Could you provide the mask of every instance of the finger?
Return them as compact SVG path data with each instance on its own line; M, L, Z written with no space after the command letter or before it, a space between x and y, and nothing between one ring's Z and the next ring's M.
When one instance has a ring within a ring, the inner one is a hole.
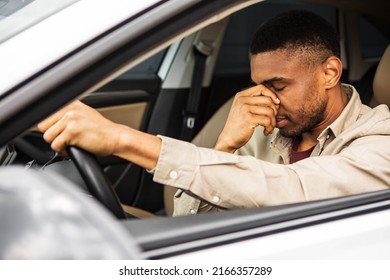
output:
M275 127L276 123L275 119L273 118L268 117L264 116L259 122L259 126L263 126L264 128L264 133L266 136L272 133Z
M269 130L268 129L264 129L263 133L266 137L267 136L273 133L274 128L273 128Z
M67 155L66 146L73 145L77 146L77 144L81 130L81 125L78 119L79 116L72 111L65 113L62 119L57 122L56 124L51 127L45 132L44 137L45 141L51 143L51 148L57 152L61 155Z
M53 141L51 144L51 149L56 152L60 154L62 156L67 156L67 153L66 148L69 144L67 139L69 139L70 138L65 135L67 133L65 132L60 134L53 140Z
M65 128L65 125L63 120L60 120L55 123L55 124L51 126L44 132L43 136L44 140L48 143L52 143L58 135L60 135Z
M62 115L60 112L56 112L56 113L47 118L39 123L38 124L37 126L39 130L43 133L44 133L51 127L60 120Z
M264 135L268 135L272 133L276 125L276 116L274 110L268 107L261 107L257 106L255 107L253 106L249 112L250 114L250 118L247 123L252 123L254 127L261 126L265 127L264 128Z
M276 120L274 119L269 119L270 123L269 121L268 125L264 125L263 128L264 126L264 131L263 131L265 136L267 136L272 133L276 125Z
M263 116L260 118L258 118L256 127L261 126L264 128L263 132L266 136L272 133L275 127L275 119L271 118L268 116Z
M50 127L44 132L43 137L46 142L51 143L56 140L57 137L66 135L68 138L66 142L67 143L76 138L76 136L80 133L81 125L80 121L82 118L78 112L71 110L65 113L55 124Z
M270 98L272 98L271 99L275 105L279 105L280 104L280 100L279 99L274 92L270 90L266 87L263 85L259 85L259 96L266 96Z
M273 109L273 108L261 106L252 106L249 112L255 117L260 119L261 118L265 118L270 119L272 124L276 125L276 113Z
M277 105L273 102L271 98L267 96L251 96L247 97L241 97L236 101L239 102L244 106L248 105L250 109L252 107L256 107L260 108L263 107L272 109L275 115L276 115L279 107L279 105Z
M252 87L251 87L244 90L240 92L236 95L237 97L252 96L266 96L270 97L275 104L280 104L280 100L279 99L274 92L270 90L266 87L263 85L257 85Z
M80 104L83 104L78 100L77 100L59 110L38 124L38 129L43 133L56 123L69 111L75 108L80 106Z

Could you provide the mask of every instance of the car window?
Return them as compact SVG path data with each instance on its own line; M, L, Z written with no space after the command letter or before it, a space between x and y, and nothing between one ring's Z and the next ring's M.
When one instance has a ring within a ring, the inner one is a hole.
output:
M362 16L359 16L359 34L361 34L360 38L361 52L362 57L364 60L371 59L379 60L386 48L390 42L389 39L384 36L378 29L373 26L369 20Z
M312 4L293 3L286 1L265 1L245 9L231 16L228 28L226 32L224 40L216 66L216 74L222 74L233 73L233 74L249 72L249 55L248 57L249 44L253 36L259 25L278 14L289 10L300 9L305 9L317 13L329 21L337 31L337 9L327 6Z
M129 79L136 78L140 76L143 76L156 75L159 69L166 52L166 48L157 53L145 60L144 60L137 65L133 67L115 79Z

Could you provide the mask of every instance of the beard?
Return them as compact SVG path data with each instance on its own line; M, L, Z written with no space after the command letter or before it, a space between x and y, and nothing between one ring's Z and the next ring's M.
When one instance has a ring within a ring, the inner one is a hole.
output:
M300 136L304 133L308 132L311 130L325 119L325 113L327 105L325 100L322 102L318 102L315 110L305 110L304 106L298 110L298 114L293 118L289 115L283 116L289 120L289 124L282 128L279 128L279 131L282 136L289 138L294 138Z

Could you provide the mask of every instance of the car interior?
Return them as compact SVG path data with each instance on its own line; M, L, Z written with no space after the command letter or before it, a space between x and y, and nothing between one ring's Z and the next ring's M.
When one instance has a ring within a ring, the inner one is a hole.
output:
M213 146L224 124L234 94L252 84L249 71L249 59L247 51L252 35L260 24L278 13L293 9L307 9L322 15L339 31L344 69L342 80L355 86L358 90L364 103L371 106L380 103L390 103L384 91L387 86L377 86L387 80L377 70L379 60L389 43L388 35L382 32L367 18L355 11L318 4L305 3L300 1L265 1L239 11L180 40L163 49L86 97L82 101L98 110L109 119L153 134L159 134L194 142L197 146L209 147ZM135 165L115 157L99 157L99 161L110 180L126 212L139 217L171 216L173 211L172 198L175 189L155 183L149 173ZM86 186L73 165L57 157L43 141L40 133L34 130L15 140L14 145L18 155L17 162L33 167L43 167L49 170L66 170L66 176L80 185ZM188 119L191 119L190 136L183 136L183 130L188 128ZM198 52L203 59L204 66L199 67ZM195 97L196 101L188 101ZM195 77L202 75L203 79Z
M109 119L153 134L160 134L189 141L201 147L213 147L226 119L234 94L251 85L249 66L248 48L251 37L259 24L281 12L293 9L308 9L325 17L339 31L344 69L342 81L354 85L360 93L363 103L373 107L383 103L390 105L388 73L390 69L389 31L370 17L361 14L358 9L351 9L340 3L339 7L296 1L277 0L260 2L226 17L162 48L150 57L82 99L87 104L97 109ZM68 192L68 181L61 179L57 185L61 195L73 197L80 212L78 223L81 229L88 229L95 239L91 240L80 231L80 248L69 247L68 255L55 255L56 243L47 254L55 258L162 258L191 250L195 247L202 248L263 235L284 230L272 228L272 225L296 219L296 225L286 224L285 229L300 227L298 219L309 215L322 213L389 199L390 193L386 191L303 204L231 211L228 216L223 213L216 213L195 215L189 220L184 217L169 218L173 212L173 197L176 189L153 182L151 174L136 165L115 157L98 157L99 169L103 169L114 192L106 193L110 200L120 201L120 209L108 209L121 219L119 223L83 195L75 196ZM38 178L32 173L23 178L15 173L9 184L23 184L27 180L43 180L42 188L47 191L51 182L56 182L58 176L63 176L75 183L86 197L91 195L85 179L78 169L76 161L56 155L42 139L42 135L34 127L1 150L2 164L15 163L22 165L24 169L39 169L47 173L47 178ZM22 208L13 215L23 218L26 227L35 221L29 203L41 190L33 188L24 188L15 195L26 208ZM63 213L50 213L46 214L60 215L53 218L42 217L36 223L51 222L56 226ZM88 161L88 155L79 155L75 151L70 158L81 157L77 162ZM369 212L384 206L374 204L362 212ZM1 247L9 240L14 240L14 236L5 236ZM91 251L97 243L102 251ZM48 195L54 199L58 194L51 191ZM15 209L4 201L1 205ZM104 239L105 235L112 235L116 238ZM332 220L328 215L322 220ZM109 242L104 248L99 244ZM107 225L102 233L102 224ZM246 231L238 236L237 231ZM58 226L56 233L62 234ZM311 224L304 220L301 224ZM195 243L203 238L203 243ZM103 175L100 180L107 180ZM63 240L68 240L64 233ZM108 250L115 246L115 251ZM48 256L31 256L36 258Z

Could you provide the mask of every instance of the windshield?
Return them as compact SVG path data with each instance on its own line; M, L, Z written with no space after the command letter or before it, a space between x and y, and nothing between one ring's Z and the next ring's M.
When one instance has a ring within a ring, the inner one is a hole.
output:
M4 0L0 0L0 43L1 43L13 36L55 13L78 1L78 0Z

